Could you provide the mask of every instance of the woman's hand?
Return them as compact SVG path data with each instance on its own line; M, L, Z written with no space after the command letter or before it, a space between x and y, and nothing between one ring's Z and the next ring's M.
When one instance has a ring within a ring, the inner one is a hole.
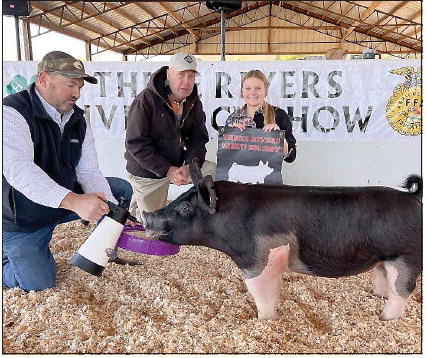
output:
M246 124L240 123L233 123L228 126L238 128L242 131L246 128L245 125Z
M264 132L271 132L273 130L280 130L279 126L275 123L270 123L272 124L266 124L263 128Z

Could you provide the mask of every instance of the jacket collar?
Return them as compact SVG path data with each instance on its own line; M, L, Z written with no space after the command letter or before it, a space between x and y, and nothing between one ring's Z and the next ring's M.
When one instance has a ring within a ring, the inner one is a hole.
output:
M163 66L152 75L148 84L147 83L147 88L151 89L155 93L160 97L167 103L169 103L168 95L167 95L165 87L165 82L167 78L166 73L168 66ZM197 84L195 84L192 92L186 99L187 103L194 101L198 96Z
M35 83L32 83L27 90L27 91L29 95L32 107L32 110L35 118L47 119L51 119L49 115L43 105L39 97L36 92Z
M57 111L49 104L39 95L37 89L36 91L35 83L32 83L27 90L30 98L33 112L35 118L55 120L55 118ZM76 105L73 106L73 112L69 114L70 118L74 114L79 114L83 115L83 110Z

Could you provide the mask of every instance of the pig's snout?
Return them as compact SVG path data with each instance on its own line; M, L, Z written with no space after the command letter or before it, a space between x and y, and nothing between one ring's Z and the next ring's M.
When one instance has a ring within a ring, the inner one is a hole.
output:
M150 216L150 213L145 211L142 211L141 218L142 224L145 229L148 229L150 219L149 221L148 217Z
M149 212L143 211L141 217L143 226L147 231L158 232L162 231L161 225L159 225L159 221L153 213Z
M143 226L149 235L156 237L159 239L162 239L162 236L166 235L168 231L167 227L166 220L165 220L157 215L150 212L143 211L141 217Z

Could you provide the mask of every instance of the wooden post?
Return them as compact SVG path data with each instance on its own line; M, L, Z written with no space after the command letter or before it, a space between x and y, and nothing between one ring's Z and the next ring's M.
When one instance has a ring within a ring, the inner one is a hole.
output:
M17 49L17 57L18 61L20 61L22 60L21 55L21 44L19 26L19 20L18 16L14 16L15 20L15 30Z
M85 45L86 57L86 61L90 61L92 60L91 43L92 42L86 42Z
M32 61L33 59L32 42L30 24L24 20L22 22L23 39L24 45L24 57L26 61Z

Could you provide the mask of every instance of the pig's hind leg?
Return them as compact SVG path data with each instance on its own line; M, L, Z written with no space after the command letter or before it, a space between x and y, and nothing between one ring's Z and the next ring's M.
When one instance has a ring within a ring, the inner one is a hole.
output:
M290 247L287 245L271 249L270 251L267 264L261 274L253 278L247 279L246 278L245 283L256 304L258 313L258 319L277 319L278 315L276 311L276 307L279 299L281 275L288 267L287 263Z
M373 291L376 296L381 297L388 298L389 292L389 284L387 280L386 270L384 266L384 262L380 262L373 268L374 278L374 289Z
M384 268L388 286L388 299L385 307L379 318L385 320L392 320L403 316L405 308L411 294L415 288L416 280L421 271L421 269L418 264L409 266L403 257L392 261L384 261Z

